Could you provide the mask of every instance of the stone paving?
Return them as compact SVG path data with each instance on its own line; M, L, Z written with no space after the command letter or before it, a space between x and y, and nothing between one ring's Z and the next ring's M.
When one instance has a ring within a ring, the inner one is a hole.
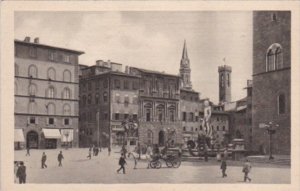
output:
M127 159L126 174L119 174L115 171L119 168L118 161L120 154L116 150L112 151L109 157L106 149L102 150L98 156L91 159L85 158L88 154L88 149L71 148L67 150L63 149L46 150L31 150L31 156L25 156L27 150L15 151L15 160L24 161L27 168L27 183L90 183L94 184L101 183L107 184L116 183L236 183L245 184L243 181L242 164L241 162L228 161L228 167L227 171L228 177L222 179L219 164L216 160L211 160L206 163L202 161L196 162L183 162L179 168L167 168L164 163L162 169L147 169L147 161L138 161L137 169L133 169L135 163L131 158ZM271 183L276 184L285 184L290 183L290 166L282 166L258 164L252 164L253 167L250 175L252 182L247 184L267 184ZM41 160L42 152L46 152L48 158L46 163L49 167L45 169L41 169ZM62 150L64 156L63 167L58 167L57 154Z

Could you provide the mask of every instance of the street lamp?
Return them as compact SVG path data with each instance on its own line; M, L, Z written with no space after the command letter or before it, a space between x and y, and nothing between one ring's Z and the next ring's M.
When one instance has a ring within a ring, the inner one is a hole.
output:
M273 122L269 122L266 129L268 134L269 134L269 160L275 159L274 158L272 155L272 142L273 138L272 140L272 135L276 133L276 128L280 126L277 124L273 124Z

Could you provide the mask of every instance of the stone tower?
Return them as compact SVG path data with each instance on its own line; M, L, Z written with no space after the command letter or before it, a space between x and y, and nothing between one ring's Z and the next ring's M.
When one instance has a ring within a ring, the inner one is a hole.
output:
M190 78L191 76L190 62L188 57L186 45L186 41L184 41L184 44L182 56L180 66L180 74L182 82L182 88L187 89L192 89L192 86Z
M219 101L221 104L226 102L230 102L231 100L231 72L232 70L230 66L224 65L218 67L219 77Z

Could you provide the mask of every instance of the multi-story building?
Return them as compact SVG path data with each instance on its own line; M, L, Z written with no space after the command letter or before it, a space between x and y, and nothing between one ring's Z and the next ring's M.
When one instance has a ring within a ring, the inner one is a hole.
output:
M156 144L160 145L171 144L177 144L182 143L182 130L180 127L179 117L180 81L180 77L176 75L168 74L161 72L154 71L148 70L132 67L130 67L128 72L132 75L138 76L140 79L139 106L139 134L140 142L146 144Z
M18 135L22 134L25 138L25 146L33 148L55 148L63 143L75 146L78 144L78 57L84 52L47 45L40 43L37 37L32 43L27 36L24 41L14 40L15 48L15 114L15 128Z
M124 144L125 136L125 130L122 122L127 119L132 118L137 121L138 115L138 109L139 77L126 73L122 72L122 65L117 63L98 60L94 66L86 67L82 67L80 80L80 142L82 147L90 146L92 144L99 145L106 147L111 144L115 144L120 145ZM136 144L134 139L130 144Z
M253 77L252 114L253 130L252 134L253 140L253 150L258 151L269 151L269 136L266 131L263 124L271 125L274 128L276 128L276 132L273 136L272 146L274 153L281 154L290 154L291 148L291 114L290 116L291 96L291 11L253 11Z

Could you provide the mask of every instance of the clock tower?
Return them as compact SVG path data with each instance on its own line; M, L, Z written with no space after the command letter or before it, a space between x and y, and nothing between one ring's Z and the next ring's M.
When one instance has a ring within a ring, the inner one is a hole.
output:
M190 63L187 52L186 43L186 41L184 41L184 44L182 56L180 66L180 75L182 83L182 88L191 90L192 88L192 86L190 78L191 74Z

